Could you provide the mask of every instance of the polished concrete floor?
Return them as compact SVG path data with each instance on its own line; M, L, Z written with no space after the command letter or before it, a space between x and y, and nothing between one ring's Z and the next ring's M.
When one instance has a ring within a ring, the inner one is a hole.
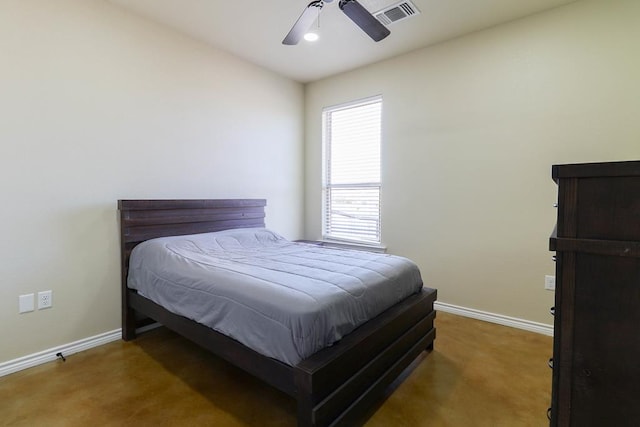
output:
M68 357L66 362L58 361L0 378L0 426L15 426L295 426L295 403L292 399L222 361L164 328L159 328L143 335L131 343L115 342ZM373 412L366 425L371 427L408 426L466 426L508 427L548 425L545 413L550 401L551 372L547 365L552 349L552 338L440 312L436 320L437 334L434 352L422 354L403 376L393 391Z

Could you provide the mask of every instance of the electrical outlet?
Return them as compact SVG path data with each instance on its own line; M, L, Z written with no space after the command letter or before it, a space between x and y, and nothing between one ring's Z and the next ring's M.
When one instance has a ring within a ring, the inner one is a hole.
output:
M546 290L550 290L555 291L555 276L545 275L545 283L544 287Z
M53 291L50 290L46 291L38 292L38 310L52 307L52 292Z
M20 295L19 298L19 313L23 313L30 312L34 311L34 294L32 293L30 294Z

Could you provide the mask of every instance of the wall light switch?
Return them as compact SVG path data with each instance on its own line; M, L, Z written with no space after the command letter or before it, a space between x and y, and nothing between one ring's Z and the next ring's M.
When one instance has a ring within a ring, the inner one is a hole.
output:
M32 293L30 294L20 295L19 298L19 313L23 313L30 312L34 311L34 294Z

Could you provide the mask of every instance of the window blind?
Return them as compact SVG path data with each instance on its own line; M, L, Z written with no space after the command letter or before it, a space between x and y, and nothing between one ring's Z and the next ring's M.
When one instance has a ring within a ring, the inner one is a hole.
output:
M377 97L353 103L327 108L323 111L325 160L324 165L324 187L323 238L369 243L380 243L380 189L381 185L380 162L382 97Z

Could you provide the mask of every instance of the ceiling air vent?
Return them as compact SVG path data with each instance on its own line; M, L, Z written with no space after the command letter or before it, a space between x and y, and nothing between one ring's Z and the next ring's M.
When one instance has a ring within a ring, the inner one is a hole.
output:
M400 2L389 6L373 14L381 23L388 25L413 16L420 14L420 12L416 6L412 2L407 0L404 0Z

